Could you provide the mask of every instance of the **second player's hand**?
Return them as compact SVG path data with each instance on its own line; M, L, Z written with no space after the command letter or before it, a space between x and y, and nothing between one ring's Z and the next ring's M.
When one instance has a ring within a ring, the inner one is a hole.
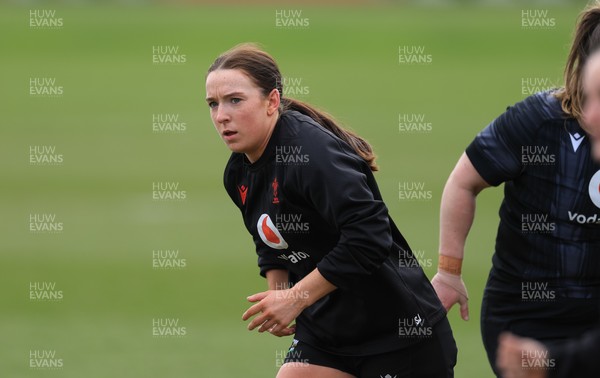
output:
M243 314L242 319L247 320L253 316L258 315L248 324L248 329L252 330L258 327L258 332L268 331L275 336L288 336L294 334L295 330L295 325L289 326L304 309L306 304L304 299L297 295L293 289L285 290L270 290L252 295L247 298L250 302L259 302L252 306Z
M441 271L439 271L433 278L431 282L440 300L446 311L450 311L450 310L454 304L459 303L460 307L460 313L463 320L469 320L468 301L468 294L461 276L456 275Z
M497 366L504 378L545 378L548 376L547 371L543 366L548 366L552 361L549 357L549 353L545 346L536 340L516 336L510 333L505 332L500 335L496 361Z

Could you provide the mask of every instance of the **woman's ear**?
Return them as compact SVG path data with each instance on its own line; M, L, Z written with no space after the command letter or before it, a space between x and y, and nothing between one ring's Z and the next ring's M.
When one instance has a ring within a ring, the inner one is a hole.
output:
M274 114L278 109L281 101L280 94L278 90L279 89L274 89L269 93L268 98L268 100L267 115L270 116Z

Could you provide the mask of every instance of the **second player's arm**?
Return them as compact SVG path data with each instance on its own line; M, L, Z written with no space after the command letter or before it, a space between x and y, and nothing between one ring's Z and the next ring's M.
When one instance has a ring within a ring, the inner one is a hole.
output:
M464 152L446 183L442 197L440 211L440 238L438 272L431 281L440 300L447 311L456 303L460 304L461 315L464 320L468 320L468 294L461 277L462 260L464 256L464 248L467 236L472 225L475 213L477 195L485 188L490 186L477 172L467 155Z
M447 182L444 189L441 201L440 216L440 231L439 250L440 254L458 259L462 259L464 255L464 247L468 233L472 225L475 213L476 203L476 196L485 188L489 186L476 170L469 159L467 155L463 153Z

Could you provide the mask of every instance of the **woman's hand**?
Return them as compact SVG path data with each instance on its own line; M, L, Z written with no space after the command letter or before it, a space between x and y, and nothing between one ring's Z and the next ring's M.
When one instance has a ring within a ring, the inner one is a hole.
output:
M469 320L468 299L468 294L464 283L460 275L455 275L439 270L438 272L433 278L431 282L437 295L447 312L449 311L454 304L459 303L460 307L460 312L462 319L466 321Z
M308 305L307 301L308 295L293 288L284 290L270 290L252 295L247 298L250 302L259 302L252 306L243 314L242 318L244 321L255 315L258 315L248 324L248 329L252 330L259 326L258 332L263 332L267 330L272 334L276 336L289 336L295 333L295 325L290 325L296 318Z
M274 335L279 336L288 336L295 333L295 325L289 326L303 310L336 289L336 287L324 278L316 267L315 269L291 288L283 290L270 290L252 295L247 298L251 302L259 302L247 310L243 315L241 319L246 320L255 315L260 314L253 319L248 326L248 330L252 330L259 326L259 332L263 332L267 330Z
M497 367L505 378L544 378L548 376L548 369L554 367L554 361L550 358L549 353L545 346L536 340L516 336L506 332L500 335L496 363Z

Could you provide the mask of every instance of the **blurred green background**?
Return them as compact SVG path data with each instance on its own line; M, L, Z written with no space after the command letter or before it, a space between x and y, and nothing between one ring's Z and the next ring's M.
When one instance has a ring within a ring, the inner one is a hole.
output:
M301 81L302 98L328 111L372 142L382 167L376 177L393 218L414 249L423 251L426 274L432 278L437 260L439 202L444 183L460 154L477 132L532 88L528 78L544 78L543 83L559 84L575 20L583 6L581 2L566 6L490 6L422 7L389 5L313 6L292 5L232 6L181 5L165 6L0 6L0 47L1 158L0 349L0 377L167 377L267 377L276 375L278 360L292 341L246 331L241 315L248 306L245 296L265 289L265 282L259 277L251 239L222 186L222 172L229 153L213 129L204 99L204 74L216 55L242 41L260 42L277 60L285 76ZM470 322L461 321L456 308L449 314L459 349L456 377L492 377L480 338L479 316L481 297L493 250L501 188L486 190L479 198L476 221L468 241L464 274L470 293ZM29 214L53 214L65 226L61 233L34 233L29 230ZM29 300L29 286L31 282L52 282L65 294L60 302ZM29 353L33 350L54 350L65 366L57 370L29 368ZM177 250L187 265L181 269L152 269L152 250ZM152 182L176 182L187 195L183 201L153 201ZM153 318L177 319L187 329L184 337L153 337ZM30 146L53 146L65 161L58 165L30 165ZM421 182L432 195L431 201L400 201L398 182ZM64 91L61 97L30 96L30 78L53 78ZM153 114L176 114L187 125L184 132L153 132ZM30 9L54 10L63 23L59 28L31 28ZM153 64L153 45L178 47L185 64ZM427 132L407 133L399 130L399 114L420 114L432 128ZM432 62L423 64L400 64L398 46L421 46ZM299 27L276 27L276 10L299 10L309 24ZM540 18L555 20L553 27L522 28L523 10L547 10Z

